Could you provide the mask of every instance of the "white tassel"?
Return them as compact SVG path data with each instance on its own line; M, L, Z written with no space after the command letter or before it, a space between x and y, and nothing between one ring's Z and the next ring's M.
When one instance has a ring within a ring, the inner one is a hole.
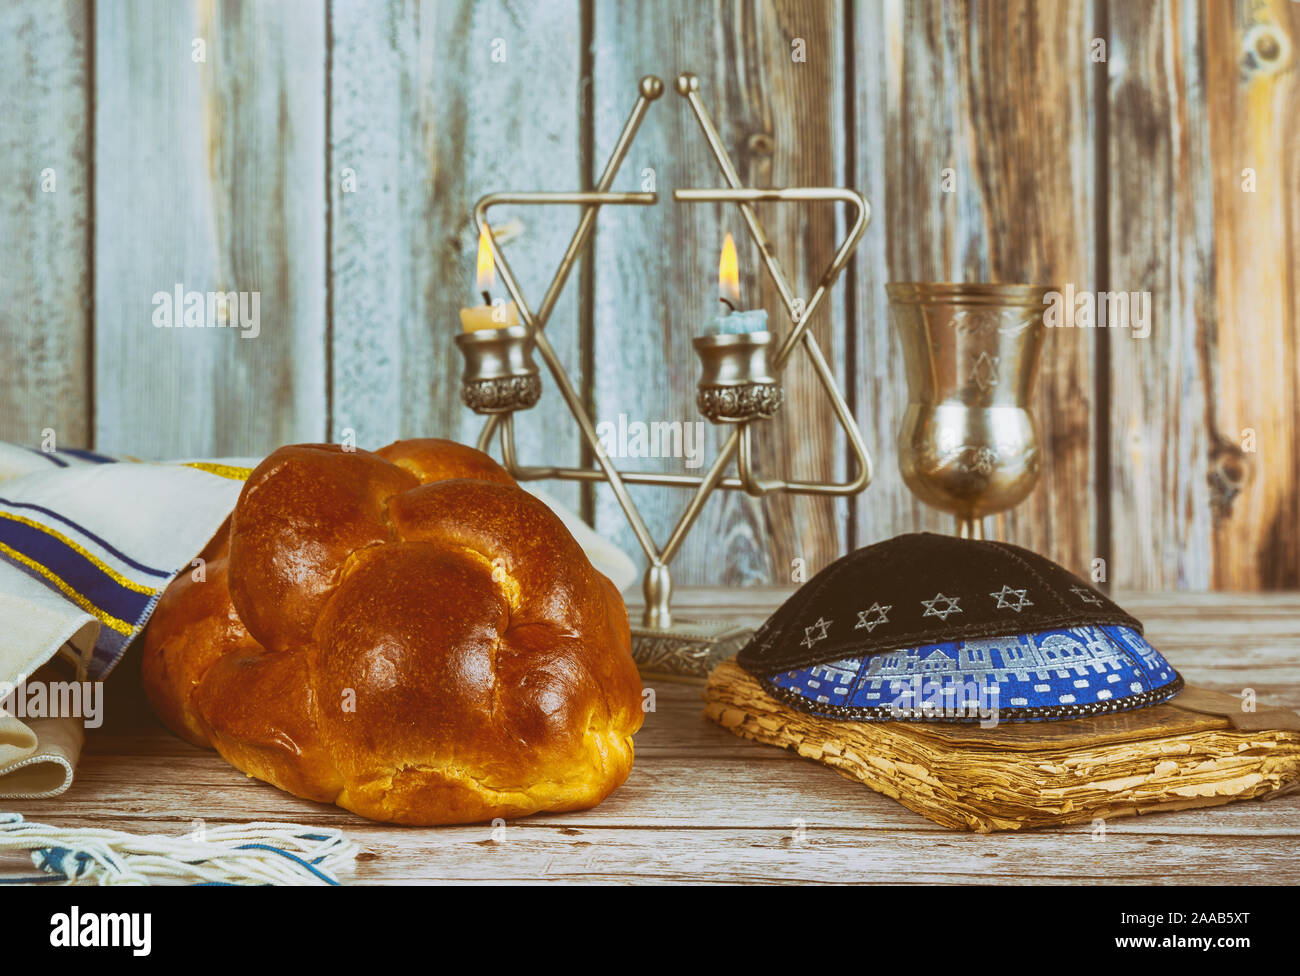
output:
M135 835L115 830L54 827L25 822L19 813L0 813L0 849L29 850L33 865L44 874L19 879L0 875L0 883L61 883L71 885L98 885L176 883L219 885L339 885L336 872L354 862L359 848L338 830L265 822L205 828L200 836Z

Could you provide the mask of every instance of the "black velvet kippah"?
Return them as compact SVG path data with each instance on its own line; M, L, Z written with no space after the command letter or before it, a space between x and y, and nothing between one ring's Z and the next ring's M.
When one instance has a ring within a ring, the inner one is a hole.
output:
M936 533L905 534L851 553L822 570L787 600L757 632L737 658L740 665L756 676L932 644L1098 625L1120 625L1141 634L1143 625L1096 589L1046 557L1003 542L967 540Z

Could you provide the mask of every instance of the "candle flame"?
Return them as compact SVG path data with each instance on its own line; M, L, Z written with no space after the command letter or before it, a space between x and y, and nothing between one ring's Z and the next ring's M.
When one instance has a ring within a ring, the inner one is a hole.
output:
M479 294L486 292L490 293L495 284L495 268L488 228L484 226L480 232L477 257L477 290Z
M731 233L727 231L724 242L719 263L719 298L728 301L733 309L738 307L740 300L738 262L735 244Z

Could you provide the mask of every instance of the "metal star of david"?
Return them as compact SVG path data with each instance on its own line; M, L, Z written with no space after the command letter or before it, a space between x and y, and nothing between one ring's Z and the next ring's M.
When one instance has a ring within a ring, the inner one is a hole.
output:
M503 462L517 480L553 479L608 482L649 562L644 584L646 607L641 630L633 629L634 641L644 632L658 642L674 631L669 603L671 583L668 567L714 489L744 491L756 497L775 492L850 497L870 484L873 465L850 409L839 390L832 370L808 326L860 241L870 216L870 207L863 196L852 189L815 187L756 189L744 187L716 129L700 99L698 79L690 73L676 78L676 89L692 109L727 186L722 188L673 190L673 199L680 202L724 202L736 204L791 321L786 335L774 335L772 370L778 379L796 348L802 346L845 434L857 472L843 483L757 477L752 469L751 422L737 423L703 476L618 470L602 448L592 419L544 331L568 276L589 244L598 211L602 205L655 205L657 193L614 192L610 189L651 103L663 95L663 82L653 75L641 79L636 102L593 191L569 192L491 193L478 200L473 213L478 232L486 235L499 275L600 469L522 465L516 456L512 413L490 416L477 442L485 451L499 429ZM766 201L805 202L821 200L842 202L854 209L848 232L808 300L802 301L789 286L753 206ZM496 205L577 205L582 208L579 223L536 312L528 304L491 230L487 214ZM663 545L654 542L642 516L626 489L630 483L693 488L693 494ZM698 673L701 662L694 661L688 671ZM726 473L735 458L736 476ZM699 644L694 632L683 639Z
M933 616L945 621L949 615L963 612L958 605L960 598L946 596L939 591L933 599L920 601L926 608L923 618ZM942 609L938 606L942 603L947 604Z
M1027 589L1014 589L1005 584L1000 592L992 592L988 594L999 601L994 609L1009 609L1018 612L1026 606L1033 606L1032 602L1026 598Z

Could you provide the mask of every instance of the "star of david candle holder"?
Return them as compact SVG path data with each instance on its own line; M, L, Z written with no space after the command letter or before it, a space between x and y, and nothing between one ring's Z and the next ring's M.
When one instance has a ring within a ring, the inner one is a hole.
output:
M925 503L955 515L957 534L965 538L984 538L983 517L1015 507L1028 495L1038 481L1041 461L1038 428L1030 409L1046 327L1043 320L1044 298L1051 286L1008 284L892 283L886 285L892 318L901 342L910 397L898 437L899 471L910 490Z
M761 189L745 188L699 96L696 76L684 73L676 79L676 90L690 106L726 184L722 187L676 189L673 200L686 203L728 203L737 207L789 318L789 329L701 337L693 342L701 363L696 405L708 420L731 427L727 439L703 474L618 470L601 445L593 420L544 331L565 282L588 245L600 206L652 206L659 201L654 192L615 192L610 188L650 105L663 95L664 83L654 75L640 79L638 99L593 190L573 192L501 192L484 195L473 208L476 226L517 309L522 335L511 329L485 330L456 337L467 364L461 388L467 406L489 416L476 445L486 452L498 434L502 463L518 481L557 479L609 485L649 563L642 582L646 606L640 622L632 624L633 654L643 672L703 680L717 662L736 653L751 638L751 630L727 622L675 619L671 608L672 580L669 566L714 491L743 491L755 497L783 493L828 497L857 495L872 478L871 458L834 375L809 326L865 232L871 211L866 199L852 189L819 187ZM782 406L781 373L797 349L804 351L843 431L852 458L849 475L842 482L807 480L758 473L755 465L754 432ZM849 206L848 233L806 302L787 283L753 205L766 202L832 201ZM491 229L487 211L497 205L575 205L581 208L578 226L536 311L524 297ZM517 454L514 413L536 402L540 390L526 370L531 356L523 337L530 338L595 459L595 468L523 464ZM690 490L690 498L665 542L657 544L628 492L628 485L654 485ZM503 333L497 340L478 337L488 330Z

